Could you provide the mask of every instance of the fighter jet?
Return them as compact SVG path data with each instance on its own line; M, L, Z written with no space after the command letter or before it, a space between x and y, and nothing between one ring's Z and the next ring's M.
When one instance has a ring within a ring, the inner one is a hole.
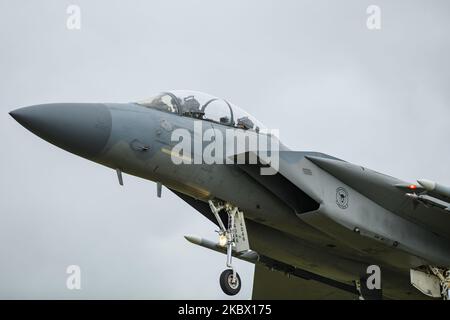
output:
M450 188L422 178L416 182L406 182L319 152L294 151L285 146L274 131L268 129L253 117L226 100L195 91L167 91L143 101L130 103L63 103L36 105L11 111L10 115L27 129L49 142L72 153L113 169L116 173L120 184L124 184L122 172L156 182L156 194L161 197L163 185L212 222L218 233L218 239L212 240L190 235L185 237L191 243L225 254L226 268L219 278L219 284L227 295L237 295L243 283L233 263L233 257L255 264L252 299L393 299L450 298Z

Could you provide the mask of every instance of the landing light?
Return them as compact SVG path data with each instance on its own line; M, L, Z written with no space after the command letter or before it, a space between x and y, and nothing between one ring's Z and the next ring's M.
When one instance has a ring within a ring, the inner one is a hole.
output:
M225 247L227 243L227 239L226 235L220 235L219 238L219 245L223 247Z

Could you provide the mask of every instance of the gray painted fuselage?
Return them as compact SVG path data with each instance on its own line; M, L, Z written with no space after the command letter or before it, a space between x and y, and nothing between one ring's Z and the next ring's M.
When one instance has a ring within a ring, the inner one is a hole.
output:
M308 153L295 159L280 158L280 171L289 181L319 204L319 209L309 212L297 212L265 185L235 165L211 164L185 164L177 165L172 162L170 150L177 143L171 140L171 133L178 128L185 128L194 134L194 119L129 103L125 104L95 104L96 111L90 111L94 105L77 105L76 110L87 110L81 117L76 111L55 113L53 109L63 110L65 105L33 106L12 112L12 116L26 127L43 138L69 151L106 166L129 174L160 183L171 189L202 201L218 199L232 203L243 211L247 220L251 249L277 260L346 283L351 283L365 275L367 266L376 264L381 267L383 274L383 295L392 298L410 298L418 295L409 282L409 269L426 264L450 265L448 239L440 237L428 230L396 215L338 179L308 157ZM349 193L350 205L344 211L336 205L336 190L343 186ZM221 132L229 127L203 120L203 129L211 128ZM93 132L79 127L87 121L95 121ZM52 132L53 122L58 123L58 127ZM73 134L79 129L85 133L80 135ZM308 169L309 174L305 175L303 169ZM290 151L281 145L281 150Z

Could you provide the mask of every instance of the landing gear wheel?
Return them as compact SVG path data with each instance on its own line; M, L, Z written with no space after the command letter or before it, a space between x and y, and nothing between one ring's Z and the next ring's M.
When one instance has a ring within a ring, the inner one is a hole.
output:
M233 279L233 270L231 269L227 269L222 272L220 276L220 285L224 293L228 295L233 296L240 292L241 286L241 281L240 277L237 272L236 275L235 279Z

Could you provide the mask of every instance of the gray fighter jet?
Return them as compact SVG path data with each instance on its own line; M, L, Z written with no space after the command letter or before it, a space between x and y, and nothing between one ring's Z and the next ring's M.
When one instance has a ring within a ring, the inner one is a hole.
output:
M164 185L216 225L219 239L214 241L186 235L187 240L197 245L226 254L226 270L221 274L219 283L226 294L236 295L241 287L241 280L232 263L232 256L255 264L253 299L407 299L434 298L449 299L450 275L450 188L428 180L419 180L415 183L406 182L321 153L290 150L280 142L275 134L245 112L227 101L194 91L172 91L159 94L145 101L133 103L65 103L36 105L11 111L10 115L27 129L51 143L75 154L115 170L120 184L123 185L122 172L156 182L159 198Z

